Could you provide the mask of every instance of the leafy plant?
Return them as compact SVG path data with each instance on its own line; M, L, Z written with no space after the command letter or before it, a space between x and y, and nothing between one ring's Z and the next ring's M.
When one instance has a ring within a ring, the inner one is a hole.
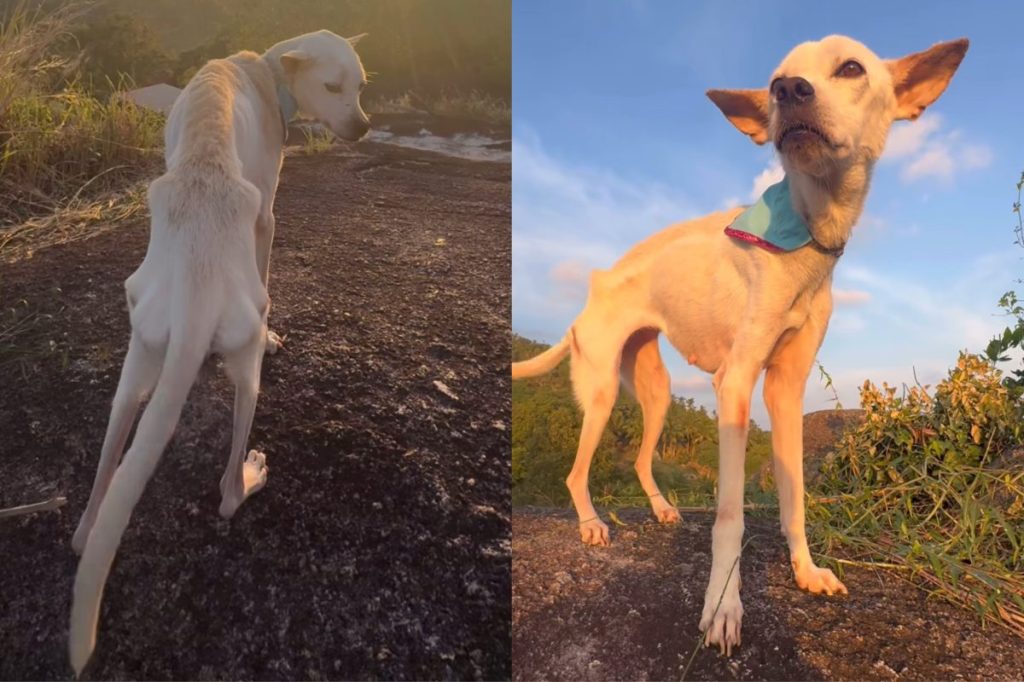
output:
M1024 306L1015 291L1008 291L1000 298L999 305L1007 315L1015 319L1015 325L1006 327L1002 333L991 340L985 351L986 358L993 363L1012 361L1009 353L1015 350L1024 351ZM1014 229L1015 238L1014 243L1024 248L1024 216L1021 212L1022 196L1024 192L1024 172L1016 185L1017 197L1011 208L1017 219L1017 223ZM1024 392L1024 363L1019 367L1012 370L1004 380L1006 386L1020 394ZM1024 282L1018 279L1018 283Z
M864 564L895 568L902 577L1024 634L1024 467L1020 466L1024 457L1024 405L1003 380L1002 373L983 357L963 352L947 376L930 395L927 386L912 386L898 395L894 387L865 382L860 394L866 420L841 438L834 453L823 463L817 491L808 497L808 527L813 530L816 549L840 569L845 565Z

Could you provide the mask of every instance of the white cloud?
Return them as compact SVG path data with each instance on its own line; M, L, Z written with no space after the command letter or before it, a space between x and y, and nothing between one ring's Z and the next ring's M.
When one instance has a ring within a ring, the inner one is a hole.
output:
M547 153L536 136L521 128L516 130L513 140L513 324L516 329L551 329L550 335L560 334L577 314L585 298L586 283L591 269L608 267L635 243L675 222L693 217L697 212L679 189L622 177L613 171L565 162Z
M555 293L571 302L581 303L585 300L590 269L583 262L573 259L556 262L550 269L549 278L554 285Z
M955 171L955 164L948 146L944 144L939 143L933 145L903 166L901 173L901 179L905 182L911 182L925 177L932 176L948 182L952 179Z
M960 130L944 130L944 119L939 114L927 113L915 122L898 122L891 130L881 161L900 163L900 179L907 184L926 179L933 179L949 185L958 172L983 168L991 164L993 157L993 151L985 144L964 142Z
M910 122L898 122L891 128L881 161L897 160L912 156L921 151L930 136L938 131L942 124L942 117L938 114L927 113L916 121Z
M784 178L785 174L780 162L777 158L773 158L765 169L754 179L750 196L750 201L757 201L768 187L779 182Z
M685 395L697 392L697 393L710 392L712 388L710 376L704 375L689 375L672 379L672 389L673 393Z
M982 145L969 144L964 147L961 154L961 159L966 167L971 169L980 168L984 168L991 164L993 157L993 153L989 147Z
M868 291L834 288L832 292L835 304L839 306L855 306L865 304L871 300L871 295Z

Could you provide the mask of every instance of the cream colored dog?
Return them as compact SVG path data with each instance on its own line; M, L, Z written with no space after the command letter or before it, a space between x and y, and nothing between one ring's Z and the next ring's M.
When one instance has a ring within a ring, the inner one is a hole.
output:
M152 217L150 243L142 265L124 282L132 331L91 495L71 544L82 555L75 583L69 646L72 666L80 674L94 648L102 589L129 517L173 432L199 368L209 353L219 353L236 390L230 459L221 481L220 515L229 519L246 498L262 488L268 475L263 453L245 450L255 410L263 353L275 351L281 341L267 329L269 259L274 230L273 206L288 121L298 112L319 120L344 139L358 140L370 126L358 100L366 75L353 47L359 37L345 39L326 30L280 42L261 56L247 51L206 64L184 89L170 113L165 132L167 172L150 185L148 197ZM119 462L138 409L149 392L153 392L123 463Z
M700 625L707 645L718 644L726 655L740 642L741 605L738 563L743 532L744 461L752 390L761 371L765 370L764 397L770 418L782 531L788 541L796 583L814 593L847 592L830 570L814 566L805 537L802 435L802 403L805 384L831 315L831 275L862 209L874 163L879 159L892 121L916 118L942 94L968 49L967 39L944 43L897 60L883 61L861 44L847 37L832 36L796 46L776 69L766 90L709 90L708 95L734 125L758 144L773 142L790 183L793 210L807 222L812 242L791 252L774 253L723 234L743 209L728 210L666 229L636 246L610 269L592 273L587 304L560 343L533 359L511 365L513 379L546 373L571 353L571 382L585 415L576 460L566 482L579 517L583 542L607 545L609 536L590 499L587 481L592 456L616 399L619 381L638 398L644 417L644 433L636 464L639 479L660 522L677 522L680 513L663 498L651 474L652 457L670 401L670 380L659 354L658 337L663 332L688 362L712 374L718 409L720 452L717 514L712 537L713 561Z

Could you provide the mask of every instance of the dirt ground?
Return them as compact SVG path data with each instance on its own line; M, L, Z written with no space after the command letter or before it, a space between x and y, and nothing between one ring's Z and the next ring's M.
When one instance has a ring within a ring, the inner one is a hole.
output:
M214 360L208 361L186 406L178 430L129 525L105 590L97 650L84 676L88 679L191 679L506 678L510 676L510 519L508 433L510 426L510 168L363 142L323 154L287 158L276 206L277 232L271 270L271 328L287 336L285 351L267 359L250 445L267 453L270 481L230 522L220 521L218 481L228 456L233 395ZM66 495L64 509L0 522L0 679L69 679L65 640L76 561L69 541L89 493L129 331L121 283L143 259L148 227L142 223L37 253L31 260L2 266L2 308L16 308L32 320L5 352L0 370L0 508Z
M586 547L580 542L573 513L544 509L517 508L513 515L513 680L681 680L695 646L710 560L711 514L686 514L678 526L661 526L644 510L623 510L617 513L626 526L612 525L612 546L605 548ZM753 537L744 554L741 567L744 612L742 644L727 660L714 649L700 648L687 679L856 680L1020 679L1024 663L1024 642L1002 628L981 624L973 613L932 598L889 573L851 567L843 577L850 597L826 598L805 593L795 586L777 519L747 517L747 537Z

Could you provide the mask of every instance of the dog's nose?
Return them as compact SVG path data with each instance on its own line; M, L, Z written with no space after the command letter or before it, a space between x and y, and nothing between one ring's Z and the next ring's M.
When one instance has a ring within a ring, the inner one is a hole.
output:
M776 102L781 105L794 105L803 104L813 100L815 92L813 86L805 79L801 77L788 77L776 79L771 86L772 93Z

